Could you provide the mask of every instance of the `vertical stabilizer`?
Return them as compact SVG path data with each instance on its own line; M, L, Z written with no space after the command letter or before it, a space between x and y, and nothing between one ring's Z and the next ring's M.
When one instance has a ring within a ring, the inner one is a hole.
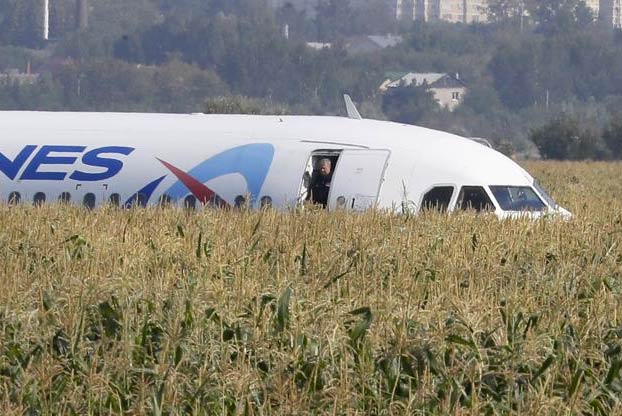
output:
M344 97L346 108L348 118L359 120L362 120L362 117L357 109L350 96L346 94L345 93Z

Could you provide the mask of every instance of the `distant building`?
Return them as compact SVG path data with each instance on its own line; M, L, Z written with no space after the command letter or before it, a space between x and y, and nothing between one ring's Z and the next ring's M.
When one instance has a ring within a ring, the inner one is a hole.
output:
M486 23L488 19L488 10L489 0L384 0L388 9L399 20L433 21L438 20L459 23ZM611 27L622 28L622 0L584 0L587 6L593 10L595 16L606 25ZM269 5L276 8L289 4L299 10L303 10L310 16L314 16L319 0L268 0ZM366 0L350 0L352 6L356 7Z
M317 50L329 49L332 48L332 43L314 42L307 42L306 45L309 48Z
M375 52L390 47L394 47L403 41L402 36L390 35L382 36L366 35L350 37L346 42L345 47L348 52L352 54L361 54Z
M410 19L418 21L427 21L442 20L457 23L483 23L488 21L487 0L394 0L396 9L396 17L399 19Z
M440 20L458 23L484 23L488 21L488 0L387 0L388 4L395 5L396 9L396 17L399 19L409 19L421 21L429 21ZM594 16L607 25L611 27L622 28L622 0L584 0L586 5L594 11Z
M26 73L19 72L19 70L11 70L5 73L0 73L0 85L33 85L37 83L40 77L40 74L26 72Z
M446 108L450 111L454 110L463 102L464 98L468 91L466 85L460 80L458 75L452 76L446 73L426 73L402 72L400 73L388 73L385 80L380 87L380 91L384 93L393 88L400 88L413 85L418 86L426 86L427 90L433 93L434 97L441 107Z
M608 26L612 26L619 29L622 28L622 0L600 0L599 19L604 25Z

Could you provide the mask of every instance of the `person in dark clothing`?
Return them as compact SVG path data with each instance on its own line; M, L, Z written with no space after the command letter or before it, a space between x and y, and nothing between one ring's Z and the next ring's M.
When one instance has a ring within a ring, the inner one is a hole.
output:
M324 158L319 161L319 173L312 178L307 199L317 204L321 204L326 209L332 178L332 163L330 159Z

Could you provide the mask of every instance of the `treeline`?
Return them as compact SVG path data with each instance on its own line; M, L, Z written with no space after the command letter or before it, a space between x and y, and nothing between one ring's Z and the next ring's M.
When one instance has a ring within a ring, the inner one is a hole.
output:
M337 114L342 111L341 94L350 92L366 117L391 119L450 131L463 135L489 138L509 151L548 157L595 158L617 157L615 149L600 131L620 131L609 128L622 120L622 37L619 32L601 26L584 3L577 0L492 1L489 13L492 23L471 25L396 21L383 0L360 2L344 0L322 0L312 16L289 5L274 11L258 0L91 0L89 26L84 32L77 29L75 0L53 1L50 32L54 41L45 45L36 30L40 16L36 13L38 0L0 0L0 42L6 46L0 48L0 69L25 68L28 61L42 75L36 85L0 84L0 109L25 109L194 112L225 108L252 108L259 102L279 112ZM443 72L459 75L469 88L464 104L452 113L438 107L429 93L417 87L382 95L377 89L388 71ZM567 153L549 152L534 133L559 120L564 113L563 123L573 119L594 147L588 152L586 146L569 146ZM350 35L398 33L405 40L396 47L369 54L351 55L347 48ZM305 41L331 42L332 47L318 51L307 47ZM232 106L222 105L222 96L235 96ZM287 26L289 39L283 35Z
M592 125L582 125L580 121L575 118L563 114L543 126L532 131L530 137L538 149L542 157L549 159L566 160L581 160L585 159L606 160L622 160L622 119L618 118L614 119L608 126L603 129L596 128Z

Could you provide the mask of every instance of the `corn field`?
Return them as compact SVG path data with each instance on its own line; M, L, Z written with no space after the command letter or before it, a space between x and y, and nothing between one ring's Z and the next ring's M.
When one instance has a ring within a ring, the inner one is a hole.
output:
M526 166L574 216L570 222L548 217L537 221L522 219L500 221L490 215L425 213L414 215L323 213L320 209L295 212L206 211L195 215L178 209L88 210L56 205L40 207L0 207L0 415L98 415L109 414L154 415L296 415L319 414L351 415L454 414L622 414L622 165L601 163L533 163Z

